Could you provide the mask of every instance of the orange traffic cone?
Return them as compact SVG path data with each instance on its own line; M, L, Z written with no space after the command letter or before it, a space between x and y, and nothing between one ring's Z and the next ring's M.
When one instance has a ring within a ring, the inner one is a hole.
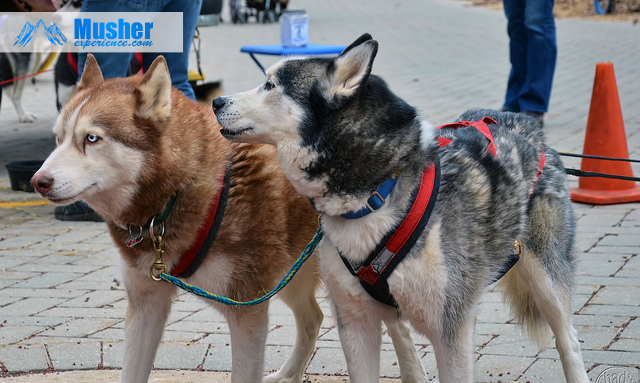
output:
M625 130L615 76L613 64L609 63L597 63L583 151L583 154L629 159ZM570 192L572 201L599 205L634 202L640 202L640 189L634 181L601 178L597 177L580 177L578 188L571 188ZM594 172L633 177L633 172L629 162L582 158L581 170Z

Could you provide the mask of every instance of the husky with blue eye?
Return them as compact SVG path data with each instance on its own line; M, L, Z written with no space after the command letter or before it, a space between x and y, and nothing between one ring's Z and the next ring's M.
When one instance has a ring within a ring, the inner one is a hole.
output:
M528 116L484 110L468 111L457 122L435 128L423 122L415 109L392 93L381 78L370 73L379 44L365 33L336 58L285 59L268 69L265 83L252 90L214 100L214 109L224 136L233 141L275 144L283 170L298 192L306 196L321 215L325 235L319 246L322 275L330 294L350 378L353 383L378 382L382 321L389 323L406 319L434 345L440 383L473 383L473 333L477 307L486 286L497 280L517 320L523 323L542 348L554 333L567 383L588 383L575 328L571 325L571 302L576 264L574 252L575 218L571 207L564 168L555 151L547 147L539 123ZM419 360L402 346L399 355L403 382L425 382Z
M222 137L211 108L189 100L179 89L173 88L164 57L158 57L144 74L122 78L104 79L95 58L89 54L77 91L63 108L54 125L57 146L31 180L36 190L54 204L64 205L83 200L103 218L123 259L123 274L128 300L124 330L123 383L147 383L178 287L154 278L159 271L153 265L159 249L167 272L205 290L240 301L246 301L261 297L278 284L317 230L318 218L306 199L295 191L283 173L272 146L231 143ZM212 300L206 301L224 315L229 327L231 342L231 383L300 383L314 351L323 316L314 294L321 281L316 257L311 257L291 282L278 296L292 309L296 324L296 340L290 356L277 372L264 377L265 344L268 331L268 302L253 306L227 306ZM208 351L213 359L220 351L216 345Z

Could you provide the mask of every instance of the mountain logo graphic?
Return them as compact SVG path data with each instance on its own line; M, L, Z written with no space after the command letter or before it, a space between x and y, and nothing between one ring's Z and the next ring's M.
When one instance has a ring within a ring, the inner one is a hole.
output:
M58 45L62 46L67 40L64 35L54 22L50 27L46 27L42 19L41 18L35 26L28 21L26 22L17 38L15 39L14 46L18 45L24 47L30 42L32 38L38 31L41 25L44 30L44 32L50 43L54 45Z

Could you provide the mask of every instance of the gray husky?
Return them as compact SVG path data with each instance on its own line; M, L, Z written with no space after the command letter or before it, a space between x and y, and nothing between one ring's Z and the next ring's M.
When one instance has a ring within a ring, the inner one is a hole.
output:
M297 190L308 198L321 216L325 236L319 246L321 269L330 294L351 382L378 382L382 322L407 321L434 344L440 383L473 382L473 332L477 307L486 286L497 279L517 319L523 323L542 348L554 333L567 383L588 383L576 332L571 323L571 299L575 274L574 240L575 218L571 208L563 166L555 151L546 146L539 122L527 116L483 110L468 111L459 118L461 122L437 128L421 121L415 109L393 94L381 78L370 74L378 43L366 33L335 58L285 59L268 69L265 83L250 91L214 100L214 109L224 136L234 141L275 144L284 171ZM403 382L423 382L427 379L414 350L405 348L407 337L396 346Z

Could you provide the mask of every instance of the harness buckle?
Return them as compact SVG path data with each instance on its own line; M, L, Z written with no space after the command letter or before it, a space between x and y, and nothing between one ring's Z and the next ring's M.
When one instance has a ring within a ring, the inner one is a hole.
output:
M377 197L382 201L380 205L377 209L372 207L369 203L369 201L366 202L365 205L370 211L370 212L374 212L378 210L383 206L385 202L385 198L377 191L376 190L370 198Z

